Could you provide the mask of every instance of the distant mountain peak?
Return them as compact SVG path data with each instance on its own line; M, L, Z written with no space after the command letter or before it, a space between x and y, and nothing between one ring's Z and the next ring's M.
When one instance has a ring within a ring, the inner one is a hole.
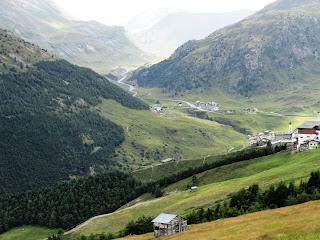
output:
M14 32L25 40L36 43L42 47L59 56L79 65L89 67L101 73L105 73L112 69L119 67L126 67L130 68L139 66L149 62L150 57L135 45L123 27L109 26L104 25L95 21L87 21L73 20L67 17L55 4L52 0L0 0L0 27ZM95 48L95 52L90 50ZM89 50L87 46L90 46Z
M261 12L264 12L272 10L281 10L293 8L298 7L303 5L314 4L319 4L320 2L320 0L279 0L275 2L270 4L264 8Z

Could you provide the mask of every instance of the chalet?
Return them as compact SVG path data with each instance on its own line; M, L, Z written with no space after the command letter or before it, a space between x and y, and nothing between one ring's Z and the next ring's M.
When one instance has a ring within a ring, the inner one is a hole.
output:
M294 135L293 138L296 138L298 141L298 146L311 141L316 141L320 140L320 121L308 121L299 126L297 130L293 135Z
M160 164L165 164L170 163L175 161L176 160L172 158L168 158L160 161L162 163Z
M191 192L194 192L198 191L198 187L197 186L193 186L190 188Z
M160 215L155 218L152 222L154 227L154 236L157 237L173 235L187 230L187 221L181 217L177 215L171 214L161 213Z

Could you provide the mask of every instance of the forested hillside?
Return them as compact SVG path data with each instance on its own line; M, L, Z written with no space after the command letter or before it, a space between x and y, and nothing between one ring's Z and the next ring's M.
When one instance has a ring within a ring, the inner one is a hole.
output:
M197 41L190 41L179 48L169 59L145 69L136 72L132 78L141 86L165 88L175 94L179 94L198 89L205 89L209 88L222 90L228 93L246 96L255 96L272 91L297 88L303 86L314 86L319 75L320 29L320 2L311 0L296 1L292 0L279 0L262 11L234 25L215 32L203 40Z
M0 233L17 226L29 224L45 226L53 228L57 227L67 229L76 225L92 216L113 211L139 195L139 189L141 185L131 177L125 174L118 172L109 172L95 177L89 177L64 183L52 188L44 189L40 191L29 192L7 196L0 196Z
M5 66L10 64L10 68L4 67L0 77L0 164L0 192L5 193L42 187L74 176L91 174L114 165L111 159L116 147L120 145L124 139L122 128L108 120L101 117L91 111L91 107L97 105L103 99L113 99L127 107L137 109L148 109L147 105L138 100L89 69L77 67L63 60L37 61L47 59L47 54L31 44L26 43L18 48L13 44L24 41L4 32L0 35L2 45L14 47L5 49L5 53L0 55L6 60ZM17 61L12 61L5 56L12 56L19 51L24 52L31 52L30 57L20 58L16 57ZM20 68L21 63L28 63L29 67L24 69Z

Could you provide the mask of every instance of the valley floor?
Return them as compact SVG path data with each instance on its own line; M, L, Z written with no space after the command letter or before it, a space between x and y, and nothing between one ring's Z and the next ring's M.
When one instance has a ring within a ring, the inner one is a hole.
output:
M213 222L189 226L191 227L187 232L173 236L160 238L160 239L173 240L188 240L192 239L203 240L237 240L241 239L250 240L256 239L273 240L313 240L320 239L320 201L317 201L279 209L263 211L234 218L220 220ZM121 239L124 240L150 240L155 239L152 234L145 234L147 235L135 236L131 236Z

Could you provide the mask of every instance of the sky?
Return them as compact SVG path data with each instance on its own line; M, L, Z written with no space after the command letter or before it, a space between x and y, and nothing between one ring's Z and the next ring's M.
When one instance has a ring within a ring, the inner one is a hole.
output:
M166 8L170 8L193 12L227 12L246 9L251 10L258 10L262 8L266 5L274 1L275 0L54 0L65 13L71 17L81 20L95 20L103 23L107 25L123 25L128 22L135 16L149 9Z

